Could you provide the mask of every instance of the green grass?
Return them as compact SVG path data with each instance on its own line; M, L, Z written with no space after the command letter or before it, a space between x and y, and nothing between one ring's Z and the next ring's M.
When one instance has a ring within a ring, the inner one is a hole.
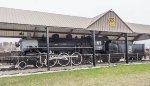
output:
M26 76L10 77L4 78L0 78L0 86L150 86L150 64L142 64L138 65L122 66L111 67L107 68L99 68L95 69L79 70L74 71L60 72L53 73L34 75Z

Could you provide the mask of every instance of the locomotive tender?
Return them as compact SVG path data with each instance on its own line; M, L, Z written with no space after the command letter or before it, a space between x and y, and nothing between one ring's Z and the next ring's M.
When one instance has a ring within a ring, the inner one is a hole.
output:
M93 46L92 41L92 37L90 36L81 36L80 38L76 36L77 37L72 37L72 35L71 34L67 34L65 38L61 38L60 39L59 34L53 34L51 38L49 38L49 43L50 51L49 53L51 58L49 59L50 65L51 67L57 64L61 65L62 66L67 66L71 61L73 65L78 65L85 62L86 61L91 61L91 56L85 56L87 54L91 54L92 56L93 51L92 46ZM22 39L15 45L18 47L20 46L21 51L21 55L30 57L32 56L35 58L21 59L20 60L19 66L21 67L23 67L27 64L32 64L36 67L42 67L44 62L45 67L46 65L46 58L47 49L46 38L42 37L43 38L35 39ZM97 61L100 57L103 62L108 62L108 54L111 54L111 57L110 62L117 62L124 56L125 50L125 42L123 41L115 41L111 40L106 36L102 36L100 37L96 36L95 41L95 45L96 57ZM142 56L144 56L144 45L142 44L133 44L133 42L129 41L128 44L129 59L136 59L133 57L137 56L137 52L139 58L137 59L141 59ZM36 58L33 56L39 56L38 58L36 57ZM102 55L103 54L105 55ZM70 58L71 57L73 58Z

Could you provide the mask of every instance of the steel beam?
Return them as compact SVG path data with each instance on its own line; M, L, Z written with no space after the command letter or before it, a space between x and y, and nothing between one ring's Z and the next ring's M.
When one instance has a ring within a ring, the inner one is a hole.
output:
M95 67L96 66L96 62L95 51L95 31L92 31L92 39L93 51L93 66Z
M129 34L125 33L125 58L127 65L129 63L128 52L128 35Z
M46 31L47 43L47 70L50 70L49 57L49 31L48 27L46 27Z

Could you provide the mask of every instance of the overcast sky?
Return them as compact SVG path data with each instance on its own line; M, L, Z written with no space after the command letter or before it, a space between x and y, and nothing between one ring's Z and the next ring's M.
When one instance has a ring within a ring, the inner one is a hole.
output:
M0 0L0 7L4 7L15 8L19 9L32 10L46 12L53 13L70 15L77 16L89 17L93 17L107 11L111 9L113 10L126 22L146 24L150 24L149 19L150 21L150 0ZM4 41L4 39L0 39L0 41ZM13 41L17 39L12 39L11 41ZM10 41L10 40L6 40L6 41Z

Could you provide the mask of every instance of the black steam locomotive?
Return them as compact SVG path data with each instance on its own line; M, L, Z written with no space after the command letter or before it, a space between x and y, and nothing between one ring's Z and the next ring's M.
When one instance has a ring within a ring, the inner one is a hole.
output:
M75 65L78 65L82 63L86 63L87 60L90 63L93 51L92 45L93 47L92 41L92 37L90 36L86 36L76 37L78 36L73 37L71 34L67 34L66 37L62 38L57 34L53 34L51 38L49 38L49 42L50 52L47 53L49 53L51 58L49 59L50 65L51 66L58 64L62 66L65 66L71 63L70 62ZM29 58L28 60L22 59L21 58L22 63L19 64L22 66L23 66L26 64L32 64L36 67L39 67L44 66L40 63L45 63L46 66L46 62L47 44L46 39L45 37L34 40L35 39L21 39L17 45L16 43L16 46L20 47L22 56L26 56L30 57L39 56L38 58ZM108 54L110 54L111 55L110 62L117 62L122 58L120 57L124 57L125 49L125 45L124 41L115 41L111 40L106 36L102 36L100 37L96 36L95 41L95 45L96 59L99 60L99 59L103 61L104 62L108 62L109 58L108 59ZM133 57L137 56L137 52L140 60L144 54L144 45L142 44L133 44L133 42L128 42L128 50L130 59L137 59Z

